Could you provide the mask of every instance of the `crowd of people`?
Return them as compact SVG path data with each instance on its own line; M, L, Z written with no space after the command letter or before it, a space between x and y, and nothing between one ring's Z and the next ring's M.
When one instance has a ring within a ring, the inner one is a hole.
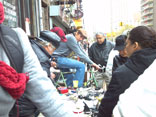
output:
M156 87L155 82L154 72L156 65L156 31L153 29L146 26L138 26L134 28L127 34L121 34L115 38L115 44L107 39L103 32L96 32L95 37L96 41L88 48L88 52L87 54L79 44L88 37L87 32L81 28L70 34L65 34L63 30L59 27L54 27L53 29L40 32L40 37L36 37L32 38L27 36L23 29L19 28L10 28L7 26L3 25L4 17L4 9L2 4L0 1L0 95L0 117L13 117L17 116L22 117L37 117L40 112L46 117L74 117L74 113L70 107L68 101L62 100L55 85L54 80L57 76L49 70L52 68L59 69L62 71L70 71L70 69L75 69L76 73L66 74L64 75L66 79L66 83L69 88L73 87L73 81L78 80L78 89L84 86L85 71L87 66L86 63L99 71L95 73L95 78L98 83L98 87L103 88L103 84L106 83L107 88L98 110L98 117L145 117L156 116L155 107ZM80 61L68 57L72 51L80 58ZM118 52L112 57L110 56L114 51ZM110 75L108 75L107 71L109 65ZM100 69L104 66L104 70Z

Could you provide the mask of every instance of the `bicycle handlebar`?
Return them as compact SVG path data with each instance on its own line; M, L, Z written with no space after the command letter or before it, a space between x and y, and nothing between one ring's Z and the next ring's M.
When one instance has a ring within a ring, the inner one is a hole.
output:
M103 70L107 67L99 65L98 65L102 71Z
M94 70L97 71L104 72L106 67L105 66L101 66L100 64L97 65L101 68L98 70ZM95 68L91 65L89 65L89 68Z

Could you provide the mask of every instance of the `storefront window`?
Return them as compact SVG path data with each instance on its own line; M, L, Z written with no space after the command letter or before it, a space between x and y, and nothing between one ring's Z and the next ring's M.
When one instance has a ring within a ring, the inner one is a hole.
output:
M5 17L4 24L9 26L10 27L17 27L18 23L16 9L16 0L3 0L3 2L5 13Z

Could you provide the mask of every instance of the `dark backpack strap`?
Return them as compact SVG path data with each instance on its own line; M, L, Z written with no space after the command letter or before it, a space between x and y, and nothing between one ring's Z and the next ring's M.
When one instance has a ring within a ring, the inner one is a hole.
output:
M12 107L11 111L9 112L9 117L20 117L18 115L19 114L19 108L18 108L19 106L17 105L17 102L18 100L17 99L13 107ZM17 107L18 106L18 107Z
M2 24L0 24L0 40L1 44L9 59L12 67L19 73L21 73L23 68L24 60L24 55L23 50L20 43L19 39L15 31L10 28L9 27Z

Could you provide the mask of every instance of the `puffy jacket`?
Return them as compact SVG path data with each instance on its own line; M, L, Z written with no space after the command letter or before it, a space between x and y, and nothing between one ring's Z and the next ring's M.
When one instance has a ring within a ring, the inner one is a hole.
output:
M16 108L18 108L17 106L19 106L19 114L20 117L25 117L33 115L37 112L40 112L36 109L38 108L31 102L32 101L28 99L25 94L19 99L18 98L18 102L15 106L17 107L15 108L10 112L10 116L14 117L15 115L16 117L16 110L17 112ZM47 72L49 78L50 76L50 69L51 65L50 60L49 60L51 56L49 54L40 44L37 40L31 39L30 38L30 42L33 49L41 65L43 70ZM58 46L60 41L60 40L59 36L57 39L57 35L55 38L56 33L55 35L53 32L47 31L42 31L41 36L43 36L39 39L42 39L47 38L44 40L55 42L55 46Z
M88 53L91 60L97 64L100 64L102 66L106 66L108 58L110 51L114 48L114 44L108 40L104 39L106 40L102 43L104 44L98 44L97 42L93 43L89 49Z
M50 60L49 60L51 56L49 54L36 40L30 40L31 44L32 47L39 60L41 65L44 71L45 70L46 71L49 77L50 77L50 69L51 65Z
M114 117L155 117L156 115L156 100L155 102L156 96L156 87L155 83L156 79L155 76L156 64L156 60L154 60L154 62L146 69L142 75L140 75L138 79L132 83L128 89L121 95L120 94L119 100L116 106L113 111L113 113Z
M18 104L17 102L14 106L17 106L15 107L14 107L10 113L10 115L8 116L12 117L17 116L17 108L19 108L19 116L22 117L32 116L33 115L37 112L38 112L37 107L24 95L26 94L22 95L18 100ZM50 62L49 60L50 56L39 43L35 40L30 39L31 45L34 51L37 56L37 57L39 60L43 70L47 72L48 76L50 76Z
M113 60L113 63L112 72L115 71L116 68L120 66L126 62L128 58L127 57L123 57L119 55L116 55Z
M112 111L115 106L116 105L119 98L119 95L123 93L130 85L130 84L136 80L137 80L138 76L142 74L147 67L156 59L156 49L147 48L145 49L144 49L134 52L132 56L127 60L127 62L119 67L113 72L112 79L109 85L108 89L105 94L103 99L102 100L101 104L100 104L98 117L111 117Z

